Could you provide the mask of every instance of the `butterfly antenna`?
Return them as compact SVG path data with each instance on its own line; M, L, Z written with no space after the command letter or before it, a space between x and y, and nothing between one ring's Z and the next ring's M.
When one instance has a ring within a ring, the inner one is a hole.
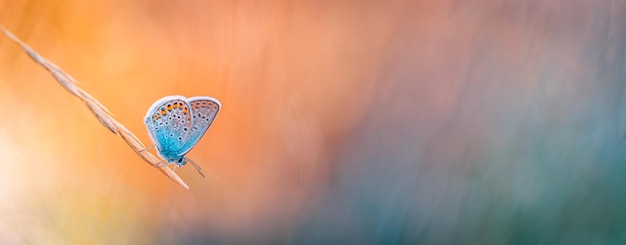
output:
M201 168L200 166L195 163L195 162L188 158L185 159L189 162L190 162L203 178L205 178L205 175L202 173Z

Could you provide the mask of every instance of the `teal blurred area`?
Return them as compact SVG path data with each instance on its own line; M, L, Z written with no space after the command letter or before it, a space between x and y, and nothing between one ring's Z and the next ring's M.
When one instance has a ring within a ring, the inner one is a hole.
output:
M225 108L204 141L189 154L209 173L206 179L198 179L190 168L178 173L190 183L191 191L183 190L149 170L93 120L70 114L86 123L71 128L88 131L93 141L81 141L79 133L66 132L68 146L87 150L72 159L54 149L44 157L64 169L54 178L41 174L39 180L56 188L27 184L16 189L42 197L17 194L10 183L29 183L26 173L0 183L0 193L17 206L0 205L0 214L21 213L0 225L0 233L28 243L53 239L59 243L123 244L626 244L626 2L613 0L512 1L508 0L417 1L270 1L262 4L252 1L140 1L113 4L64 1L46 3L56 7L47 12L36 1L10 1L0 5L0 22L33 39L27 39L89 82L83 82L133 130L143 131L140 118L155 97L173 93L211 95L221 100ZM1 83L0 102L11 104L14 97L37 99L37 95L15 81L14 77L47 85L59 99L65 95L42 75L31 75L40 68L22 61L17 65L15 48L0 38ZM26 162L38 160L25 154L29 148L56 149L55 140L19 140L10 134L13 123L0 121L0 156ZM20 112L17 121L33 122L30 117L48 109L43 101L30 103L29 112ZM107 167L96 167L104 173L99 177L78 177L93 170L83 161L104 159ZM65 130L60 119L46 113L49 125L37 131ZM78 24L83 8L102 15ZM80 55L93 54L98 65L85 65ZM128 52L112 56L104 47ZM40 15L18 14L17 9L34 11ZM54 39L53 46L45 46L42 37ZM54 139L65 135L49 134L41 138ZM120 158L109 156L110 152L124 152ZM107 147L90 150L96 142Z

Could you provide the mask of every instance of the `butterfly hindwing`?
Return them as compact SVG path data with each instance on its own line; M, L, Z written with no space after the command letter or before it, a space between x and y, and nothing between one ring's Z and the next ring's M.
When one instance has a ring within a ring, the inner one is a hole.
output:
M191 121L191 129L186 142L183 148L183 153L185 153L192 149L202 137L204 135L215 119L221 107L221 103L216 99L211 97L203 96L188 98L187 101L190 107Z

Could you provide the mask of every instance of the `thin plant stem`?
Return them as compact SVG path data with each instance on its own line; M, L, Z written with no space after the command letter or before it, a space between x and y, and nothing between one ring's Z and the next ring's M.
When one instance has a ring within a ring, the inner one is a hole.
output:
M159 164L163 159L154 155L147 151L145 145L129 130L122 124L113 118L112 113L96 99L75 84L79 83L72 77L57 66L36 52L0 24L0 30L10 39L19 45L34 61L48 70L51 74L68 92L82 100L97 119L108 129L113 133L119 135L130 147L134 151L144 160L152 166L159 170L173 181L183 186L185 189L190 189L185 183L174 171L167 167Z

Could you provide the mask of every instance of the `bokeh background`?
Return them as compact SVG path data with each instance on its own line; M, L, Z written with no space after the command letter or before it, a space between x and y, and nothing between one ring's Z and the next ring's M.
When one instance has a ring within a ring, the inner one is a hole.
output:
M80 81L81 86L104 104L145 143L150 142L142 119L151 103L165 95L207 95L219 98L224 106L212 128L188 155L203 167L208 178L203 179L189 166L176 171L192 188L186 191L141 160L123 141L103 127L80 101L69 94L50 75L2 35L0 41L0 244L624 244L626 240L626 85L625 72L626 2L617 0L536 0L292 1L32 0L1 0L0 23Z

